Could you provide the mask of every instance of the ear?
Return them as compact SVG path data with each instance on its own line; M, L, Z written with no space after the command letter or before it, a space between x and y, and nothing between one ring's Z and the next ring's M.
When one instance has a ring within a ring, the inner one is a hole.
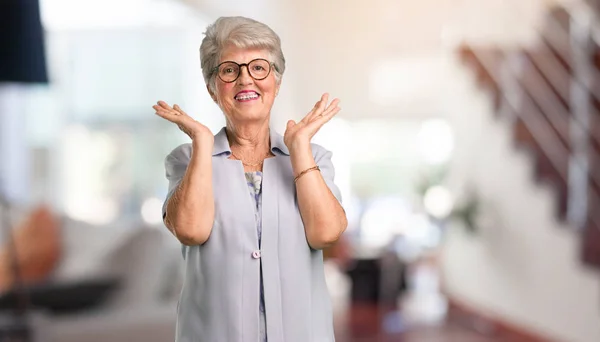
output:
M219 103L217 101L217 98L213 91L211 90L209 85L207 84L206 86L207 90L209 93L211 97L215 103Z

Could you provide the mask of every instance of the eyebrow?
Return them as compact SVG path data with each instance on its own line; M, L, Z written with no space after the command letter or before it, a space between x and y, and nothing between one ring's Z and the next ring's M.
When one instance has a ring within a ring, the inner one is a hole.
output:
M256 57L246 61L248 62L241 63L234 60L230 59L223 60L218 63L219 64L226 62L234 62L238 64L246 64L252 61L259 59L265 60L269 62L270 62L269 58L265 57Z

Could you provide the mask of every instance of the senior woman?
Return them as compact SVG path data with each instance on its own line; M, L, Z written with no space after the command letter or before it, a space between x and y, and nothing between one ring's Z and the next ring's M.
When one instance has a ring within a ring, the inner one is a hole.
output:
M165 164L169 190L163 209L164 224L183 245L186 275L178 306L176 337L178 342L220 341L227 342L270 341L325 342L334 341L331 304L324 277L322 249L336 242L347 226L347 220L340 202L340 193L334 182L334 172L330 152L310 141L314 134L340 110L337 98L330 103L326 93L300 122L289 121L283 137L270 129L271 109L280 87L285 64L279 37L265 24L243 17L223 17L207 27L200 49L201 67L209 94L225 115L227 125L214 136L208 128L190 117L177 104L172 107L162 101L153 106L159 116L174 123L191 138L192 142L175 148L166 158Z

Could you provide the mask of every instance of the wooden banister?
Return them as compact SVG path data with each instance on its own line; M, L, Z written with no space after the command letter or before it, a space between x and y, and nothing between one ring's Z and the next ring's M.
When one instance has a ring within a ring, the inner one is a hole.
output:
M569 152L565 146L560 143L560 138L548 121L544 119L543 113L538 109L530 95L525 92L518 90L521 95L522 102L521 106L527 110L522 110L513 104L511 106L511 112L518 116L525 124L535 140L539 142L540 147L548 157L558 173L566 180L569 178L565 171L561 166L566 164ZM501 78L499 68L495 68L494 64L486 54L480 54L473 50L472 53L479 62L479 63L493 79L498 80ZM520 73L519 67L508 61L508 69L517 74ZM510 102L510 99L506 97L505 92L501 91L502 96L505 101ZM533 115L521 115L525 111L529 113L533 113ZM517 86L517 83L512 86Z
M541 41L555 52L565 62L569 69L573 69L573 54L586 54L587 52L584 46L590 42L578 40L573 41L568 31L553 18L549 16L548 21L548 30L545 32L539 32ZM588 89L595 99L600 100L600 87L595 86L591 86L588 84L578 76L574 75L575 79ZM600 79L600 70L596 69L589 71L593 74L589 76L596 79Z
M552 181L559 195L559 211L561 219L567 218L573 226L582 230L582 256L586 263L600 267L600 49L600 33L595 42L591 37L600 31L598 27L598 17L593 17L596 22L589 22L590 16L582 15L578 18L572 18L566 9L558 9L549 16L544 31L539 32L538 44L532 47L512 50L495 47L476 50L464 45L460 51L465 60L477 70L478 81L492 92L498 114L510 113L509 119L513 122L515 139L522 144L527 144L534 151L537 178Z

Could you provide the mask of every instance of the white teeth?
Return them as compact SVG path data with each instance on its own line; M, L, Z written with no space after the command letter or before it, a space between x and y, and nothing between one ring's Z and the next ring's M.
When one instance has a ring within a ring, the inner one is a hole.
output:
M236 99L239 100L245 100L258 98L258 94L254 93L247 93L240 95L236 96Z

